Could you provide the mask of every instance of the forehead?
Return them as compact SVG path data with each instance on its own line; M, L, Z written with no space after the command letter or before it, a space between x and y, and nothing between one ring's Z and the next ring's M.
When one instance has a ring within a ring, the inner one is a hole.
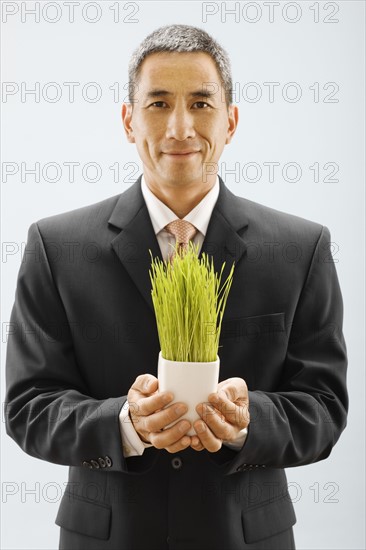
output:
M153 85L172 84L179 81L188 85L195 84L201 84L204 82L214 82L220 84L220 77L214 61L210 55L204 52L158 52L149 55L141 64L139 77L140 83L144 87L149 87Z

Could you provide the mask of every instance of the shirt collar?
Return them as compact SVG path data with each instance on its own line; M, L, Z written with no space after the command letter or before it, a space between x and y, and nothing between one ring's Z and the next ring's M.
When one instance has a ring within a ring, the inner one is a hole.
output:
M161 201L156 196L149 188L146 183L142 174L141 183L141 189L150 217L156 236L169 223L177 219L177 215ZM205 196L183 219L192 223L205 237L212 212L218 197L220 188L219 179L217 175L215 184Z

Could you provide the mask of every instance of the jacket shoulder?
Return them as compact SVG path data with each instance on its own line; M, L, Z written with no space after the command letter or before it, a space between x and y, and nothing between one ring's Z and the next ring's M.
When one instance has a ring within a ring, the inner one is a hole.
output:
M86 233L90 236L97 234L101 227L107 226L107 222L118 200L121 195L119 194L98 202L54 215L39 219L35 223L39 228L41 234L47 238L64 238L68 235L81 235Z
M253 201L243 198L239 198L242 202L242 206L249 223L249 228L254 231L259 235L271 237L276 237L287 240L303 238L311 240L318 239L324 228L322 224L299 216L275 209Z

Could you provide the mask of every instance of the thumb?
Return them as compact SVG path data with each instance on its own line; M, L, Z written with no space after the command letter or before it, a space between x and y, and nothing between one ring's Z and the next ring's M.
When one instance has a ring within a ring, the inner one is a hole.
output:
M146 394L150 394L155 392L158 388L158 379L152 375L148 374L146 374L142 386L142 392Z

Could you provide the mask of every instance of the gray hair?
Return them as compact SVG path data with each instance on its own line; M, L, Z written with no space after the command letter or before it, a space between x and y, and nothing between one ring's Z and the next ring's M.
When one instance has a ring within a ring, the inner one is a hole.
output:
M232 85L231 66L228 54L208 33L201 29L190 25L175 24L161 27L154 31L145 38L133 53L130 60L128 69L129 83L129 102L133 105L132 96L140 75L141 64L148 55L158 52L204 52L210 55L215 63L225 91L225 98L228 107L232 102Z

